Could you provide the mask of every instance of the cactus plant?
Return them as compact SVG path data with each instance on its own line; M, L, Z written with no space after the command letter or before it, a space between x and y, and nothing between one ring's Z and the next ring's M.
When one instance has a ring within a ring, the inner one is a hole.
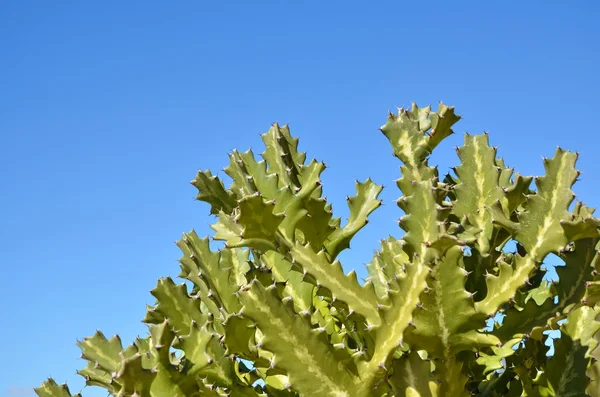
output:
M225 172L233 181L229 189L210 171L199 171L192 183L198 190L197 200L207 202L216 218L214 239L224 241L224 248L212 251L208 240L190 231L177 243L183 252L180 275L192 288L164 277L151 292L156 300L144 319L150 335L124 348L118 336L107 339L100 331L78 343L87 366L78 372L89 385L102 387L114 396L359 396L600 396L600 374L598 341L600 288L599 222L591 208L575 201L571 188L580 173L574 168L578 155L558 148L553 158L544 159L545 175L533 179L513 172L489 145L487 134L465 137L463 146L456 149L461 164L440 181L437 168L427 164L431 152L453 132L452 127L460 118L452 108L440 103L438 110L414 105L389 116L381 130L402 164L397 185L403 194L396 202L404 214L398 221L403 237L385 239L367 267L369 278L362 286L354 272L345 274L337 258L382 203L379 197L382 188L370 179L356 183L356 195L347 199L350 215L346 223L333 216L331 205L323 198L320 176L326 165L314 160L309 162L286 126L273 125L262 137L266 148L259 161L251 151L231 153ZM539 266L549 254L557 254L566 264L558 268L559 282L547 283ZM41 397L71 396L67 386L48 380L34 391ZM552 358L546 355L545 330L561 330ZM486 329L486 321L501 312L505 319ZM510 240L516 242L515 253L505 248Z

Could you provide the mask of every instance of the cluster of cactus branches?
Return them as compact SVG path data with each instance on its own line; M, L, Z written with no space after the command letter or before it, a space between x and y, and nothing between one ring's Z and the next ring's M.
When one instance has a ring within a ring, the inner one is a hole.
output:
M488 142L488 135L465 136L464 146L456 149L461 163L440 181L437 168L427 164L431 152L453 132L452 127L460 118L452 108L440 103L437 111L414 105L389 116L382 130L402 164L397 186L403 194L396 202L404 214L397 222L404 232L401 238L386 238L368 266L368 281L361 286L354 271L346 274L337 258L367 221L367 217L381 205L381 187L369 179L356 185L356 195L347 199L350 214L346 223L333 216L331 205L322 196L321 176L325 163L307 160L287 126L274 125L262 136L266 149L258 161L252 151L231 153L225 172L233 181L228 188L209 171L200 171L192 183L199 191L197 199L208 203L216 218L214 239L224 241L224 248L212 251L207 240L190 231L177 243L183 252L180 275L191 288L164 277L151 292L156 299L143 321L149 325L149 335L124 348L118 336L107 339L100 331L78 343L88 366L78 372L89 385L104 387L112 396L175 397L208 396L430 396L600 396L598 330L600 222L589 207L577 202L571 188L580 174L575 168L577 154L558 148L553 158L544 159L545 175L535 178L519 175L505 165ZM557 254L566 264L557 268L559 282L546 282L541 266L548 255ZM35 391L41 397L69 397L69 388L50 379ZM546 331L560 329L561 337L554 342L554 355L547 357ZM500 312L505 319L486 330L486 322ZM517 242L513 253L504 247L510 240Z

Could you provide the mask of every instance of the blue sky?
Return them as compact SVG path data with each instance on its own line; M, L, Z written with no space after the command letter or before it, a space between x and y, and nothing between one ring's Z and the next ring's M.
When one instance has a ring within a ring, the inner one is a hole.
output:
M401 214L392 202L399 194L392 181L399 176L398 164L378 127L385 122L387 111L415 102L424 105L444 100L465 117L432 159L444 173L458 161L451 147L461 145L464 131L477 134L487 130L508 164L527 174L542 174L542 156L552 156L557 145L581 152L579 167L584 173L575 190L586 204L599 206L598 132L600 37L598 1L527 1L515 6L476 2L421 2L263 1L248 2L68 1L46 2L22 0L0 2L0 216L0 265L3 270L0 378L0 396L22 395L51 375L77 393L84 383L74 372L83 366L75 341L101 328L108 336L118 332L127 343L146 330L140 322L153 299L149 292L160 276L177 276L179 252L173 241L193 227L202 235L209 234L208 206L194 201L195 190L189 183L199 168L217 171L228 163L227 154L233 148L263 151L259 135L273 122L288 123L308 155L328 163L323 179L326 193L338 215L347 216L344 196L354 193L354 180L370 178L387 186L382 196L387 205L372 215L371 222L343 258L345 269L357 268L360 277L381 237L402 234L393 221ZM84 396L105 396L104 392L89 388Z

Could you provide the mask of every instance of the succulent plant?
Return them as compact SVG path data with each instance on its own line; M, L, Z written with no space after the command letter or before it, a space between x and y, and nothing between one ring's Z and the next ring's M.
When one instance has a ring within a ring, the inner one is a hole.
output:
M124 348L118 336L107 339L100 331L78 343L88 366L78 372L89 385L102 387L114 396L339 396L600 396L599 336L598 305L600 298L600 222L589 207L575 202L571 188L580 173L574 168L578 155L558 148L553 158L544 159L545 175L533 179L513 172L489 145L487 134L465 137L463 146L456 149L461 163L440 181L437 168L428 164L429 155L449 135L459 118L452 108L441 103L437 109L413 106L390 115L381 129L402 165L397 185L403 194L396 202L404 214L398 221L403 236L385 239L367 267L369 279L362 285L353 271L346 275L337 258L381 203L382 187L369 179L356 184L356 195L347 199L350 215L346 223L333 216L331 205L323 198L320 176L326 165L315 160L307 161L287 126L274 125L262 136L266 149L258 161L252 151L231 153L225 172L233 181L228 189L211 171L200 171L192 183L198 190L197 200L207 202L216 218L214 239L224 241L224 248L212 251L208 239L189 231L177 244L183 252L180 276L191 288L164 277L151 292L156 299L143 321L149 325L149 335ZM558 255L566 264L557 268L559 282L547 282L540 267L549 254ZM48 380L35 390L40 397L71 396L67 386ZM547 330L560 330L562 337L554 342L554 355L547 357ZM499 312L505 319L486 328L486 324ZM515 253L506 248L510 241L516 242Z

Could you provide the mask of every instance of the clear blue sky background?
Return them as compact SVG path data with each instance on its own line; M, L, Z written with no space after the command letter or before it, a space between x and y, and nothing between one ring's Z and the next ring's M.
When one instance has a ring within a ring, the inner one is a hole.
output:
M465 117L455 128L457 134L441 145L433 160L445 172L458 161L451 147L462 144L462 133L488 131L506 161L526 175L543 173L541 155L552 156L557 145L581 152L579 168L585 172L575 190L590 206L599 206L598 133L600 37L598 1L530 1L482 5L477 2L398 2L306 1L168 2L148 1L53 1L5 0L0 2L0 247L2 321L0 329L0 396L22 395L50 375L79 392L84 383L74 372L83 365L75 341L101 328L108 336L118 332L127 343L146 330L140 322L153 299L149 292L159 277L178 274L176 238L193 227L204 235L209 233L208 206L194 201L195 190L189 183L198 168L218 170L227 164L227 152L234 148L263 151L259 135L274 121L290 123L293 134L301 137L301 148L330 166L324 175L325 191L339 215L348 216L343 196L354 193L354 179L371 178L387 186L382 197L389 204L375 214L344 260L345 269L357 268L361 277L380 237L402 234L393 221L401 214L392 202L399 194L394 185L399 164L378 127L385 122L387 111L414 101L423 105L444 100ZM89 397L106 395L91 388L83 393Z

